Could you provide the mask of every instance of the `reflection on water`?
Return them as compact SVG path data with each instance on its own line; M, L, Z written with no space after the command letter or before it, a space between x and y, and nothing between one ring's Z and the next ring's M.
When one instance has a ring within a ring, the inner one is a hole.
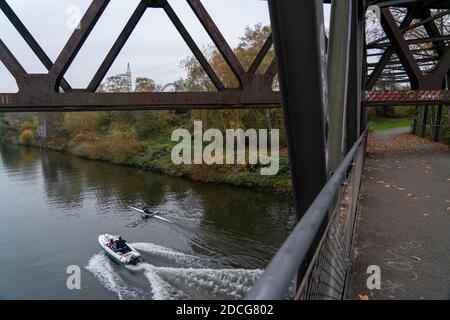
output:
M87 265L100 251L95 239L101 232L119 233L135 242L158 244L185 254L213 260L216 269L249 269L249 275L256 275L251 270L263 268L292 228L295 220L291 198L287 196L221 185L198 183L156 174L146 171L83 159L66 154L19 147L0 146L0 239L1 243L13 242L16 250L0 249L3 257L0 272L0 297L37 298L57 297L66 298L113 298L121 295L100 281L98 273L87 270L83 272L86 289L79 292L70 292L64 288L65 279L64 268L70 264ZM177 273L191 276L196 279L210 278L202 273L178 270L169 261L167 265L147 267L144 273L146 279L166 276L173 280L150 281L150 287L158 283L171 286L172 290L181 290L181 296L193 296L180 288L187 285ZM139 206L145 202L151 204L162 215L175 222L172 226L152 219L144 219L128 209L127 205ZM10 268L18 268L23 274L13 275ZM26 246L37 242L41 244L33 250ZM224 276L215 270L207 275ZM221 298L210 291L206 296ZM33 277L29 274L41 273L41 278ZM152 298L146 294L137 294L141 298ZM138 290L146 293L145 285ZM133 295L123 294L124 299ZM118 295L110 296L111 290ZM140 283L149 284L141 279Z

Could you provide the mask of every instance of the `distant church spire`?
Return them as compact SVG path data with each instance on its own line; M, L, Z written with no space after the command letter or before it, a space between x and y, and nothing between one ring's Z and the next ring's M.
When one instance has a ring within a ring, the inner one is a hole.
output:
M133 92L133 87L132 76L130 64L129 62L127 65L126 81L128 92Z

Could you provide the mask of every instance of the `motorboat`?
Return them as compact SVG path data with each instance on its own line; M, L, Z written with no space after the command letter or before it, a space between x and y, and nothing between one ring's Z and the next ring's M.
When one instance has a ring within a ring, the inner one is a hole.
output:
M98 241L100 245L105 252L108 257L120 264L125 265L136 265L142 262L143 260L140 253L135 249L127 242L124 247L120 248L116 248L116 244L119 239L118 235L103 234L98 236Z

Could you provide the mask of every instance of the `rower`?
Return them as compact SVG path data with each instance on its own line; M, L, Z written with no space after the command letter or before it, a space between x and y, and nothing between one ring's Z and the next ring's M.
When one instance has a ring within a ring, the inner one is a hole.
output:
M145 204L142 210L147 214L154 214L150 206L146 204L146 206Z

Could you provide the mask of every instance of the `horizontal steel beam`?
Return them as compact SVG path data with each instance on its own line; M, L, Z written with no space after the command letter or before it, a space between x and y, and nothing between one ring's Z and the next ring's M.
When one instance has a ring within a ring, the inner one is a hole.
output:
M36 92L34 95L10 94L4 94L0 95L0 111L66 111L121 110L144 110L153 109L157 110L166 109L217 109L226 107L231 108L244 108L259 105L267 108L267 105L279 104L280 100L279 93L271 91L259 91L229 90L214 92L145 92L123 93L94 93L83 90L79 91L75 90L67 93L48 93L40 95Z
M94 93L83 90L76 90L66 93L55 93L50 95L32 96L17 94L0 94L0 112L12 112L83 111L130 110L167 110L190 109L230 109L261 108L279 108L281 104L281 98L279 92L273 91L253 91L229 90L213 92L156 92L150 93L146 92L134 93ZM365 106L384 105L420 105L441 103L450 105L450 94L448 90L419 90L397 91L374 91L365 91L363 102Z
M439 41L450 41L450 35L444 35L446 36L431 37L425 38L409 39L404 41L409 45L420 44L427 43L431 43ZM370 46L368 44L367 48L369 49L373 49L375 48L380 49L388 47L392 47L390 42L382 42L380 43L374 44ZM424 50L431 50L428 48L424 48Z
M372 106L393 105L391 106L410 105L423 105L450 104L450 92L447 90L412 90L410 91L366 91L364 99L365 105L367 107Z

